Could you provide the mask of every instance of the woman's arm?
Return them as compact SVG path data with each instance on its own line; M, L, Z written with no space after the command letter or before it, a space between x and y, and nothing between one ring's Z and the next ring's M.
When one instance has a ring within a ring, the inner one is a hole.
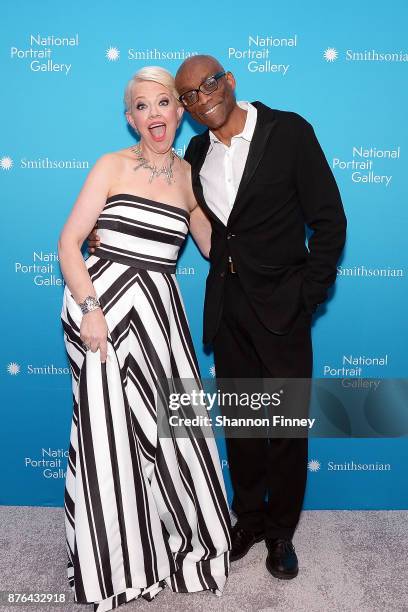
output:
M199 249L204 257L208 259L211 245L211 235L212 231L210 221L202 209L198 204L195 198L192 185L191 168L190 164L183 160L185 172L185 176L188 188L188 195L190 215L190 232Z
M200 206L197 203L190 214L190 232L199 249L204 257L208 259L211 245L211 235L212 231L210 222Z
M90 172L74 205L70 215L62 230L58 243L58 250L61 269L66 283L73 297L78 304L88 296L97 296L80 250L84 240L94 226L105 204L112 179L112 174L117 164L116 158L113 154L108 154L99 159ZM101 361L106 361L106 349L107 327L101 308L85 314L81 324L81 340L94 351L101 349Z

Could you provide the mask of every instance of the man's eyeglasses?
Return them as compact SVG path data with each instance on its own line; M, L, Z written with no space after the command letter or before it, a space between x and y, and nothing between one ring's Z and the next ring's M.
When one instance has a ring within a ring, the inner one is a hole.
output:
M200 84L199 88L190 90L186 92L179 97L179 101L185 106L190 106L194 104L198 101L200 91L205 94L208 95L217 90L218 86L218 80L227 74L224 70L223 72L219 72L209 77L204 81Z

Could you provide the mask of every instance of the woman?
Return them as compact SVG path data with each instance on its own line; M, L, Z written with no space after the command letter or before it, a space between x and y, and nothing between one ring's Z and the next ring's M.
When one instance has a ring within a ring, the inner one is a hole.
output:
M166 584L177 593L209 590L221 595L229 569L229 514L214 436L198 437L186 428L183 436L158 434L158 421L168 417L165 380L180 391L181 378L200 386L198 366L175 274L176 257L189 229L205 255L209 255L210 225L193 198L189 165L173 153L172 143L183 113L171 75L162 68L150 67L140 70L129 83L125 93L127 121L140 136L140 145L102 156L90 172L59 238L60 265L66 282L62 312L65 341L72 372L74 407L65 493L65 517L69 580L77 602L94 603L94 611L107 611L140 596L150 601ZM81 245L97 221L101 244L85 262L82 258Z

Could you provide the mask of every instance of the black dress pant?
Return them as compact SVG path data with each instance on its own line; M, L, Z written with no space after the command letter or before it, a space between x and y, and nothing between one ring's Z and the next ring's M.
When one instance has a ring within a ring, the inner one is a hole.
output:
M264 531L266 537L281 537L291 539L298 523L303 502L306 483L308 442L307 437L295 438L259 437L255 438L229 437L226 433L226 444L232 485L234 494L232 508L237 517L239 525L251 531ZM213 344L217 379L246 378L260 379L265 378L297 378L310 379L312 371L311 316L301 311L291 331L284 335L274 334L261 323L243 290L237 274L227 273L223 309L220 325Z

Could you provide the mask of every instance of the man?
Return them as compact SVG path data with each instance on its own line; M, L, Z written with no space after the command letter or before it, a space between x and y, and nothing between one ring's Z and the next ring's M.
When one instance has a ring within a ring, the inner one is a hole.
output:
M326 299L328 289L336 278L336 265L345 241L346 221L339 192L333 176L310 124L297 114L270 109L261 103L235 102L235 79L214 57L202 55L188 58L177 71L176 85L182 103L194 119L208 128L203 134L193 137L184 157L191 164L193 186L196 199L211 221L212 231L210 258L211 265L206 287L204 314L204 343L213 345L217 379L310 378L312 373L311 318L318 305ZM238 520L232 531L231 561L243 557L254 543L265 538L268 551L266 566L273 576L289 580L298 574L298 562L292 540L299 518L305 491L307 467L307 438L227 438L226 442L234 497L232 507ZM311 233L306 247L305 223Z

